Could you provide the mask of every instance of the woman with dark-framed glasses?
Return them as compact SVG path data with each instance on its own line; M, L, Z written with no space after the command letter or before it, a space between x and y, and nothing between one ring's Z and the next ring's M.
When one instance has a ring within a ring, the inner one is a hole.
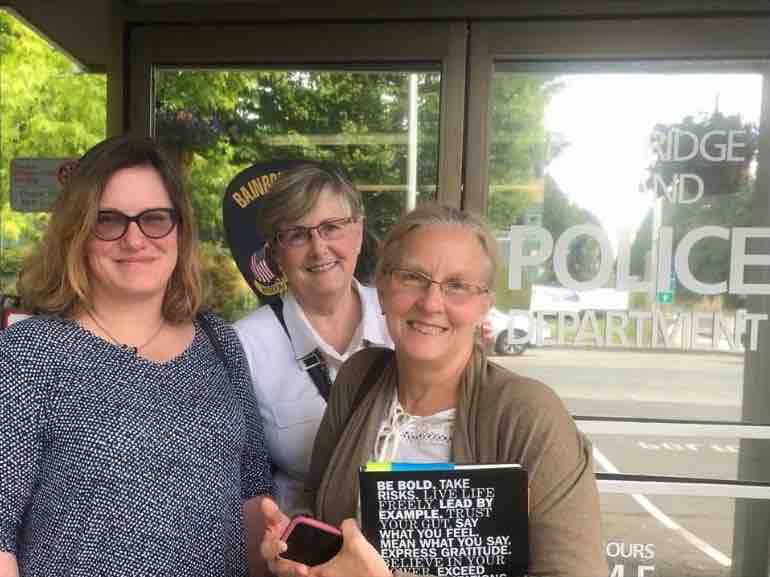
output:
M258 500L272 489L270 467L245 359L235 332L213 314L200 314L202 290L191 204L178 172L151 139L124 136L107 139L87 152L65 184L38 252L27 261L17 287L26 307L41 313L0 333L0 575L55 577L61 575L248 575L246 550L246 524L258 531ZM254 574L260 571L255 554Z
M520 463L528 470L530 486L530 563L528 575L558 577L600 577L608 573L601 542L598 496L593 473L591 447L555 393L544 384L515 374L487 360L483 348L474 343L476 330L494 302L491 288L496 272L495 239L482 222L465 212L432 203L416 208L393 227L384 242L376 274L377 290L396 352L373 349L358 352L341 369L315 442L305 491L318 519L342 528L344 543L340 553L323 565L308 567L280 557L286 546L280 539L289 518L267 498L262 504L268 524L261 548L272 572L282 577L306 575L313 577L392 577L385 559L365 540L355 521L359 504L358 470L367 461L489 463ZM460 575L475 567L457 567ZM372 366L378 369L371 383Z
M364 212L360 193L338 166L307 162L284 172L261 199L256 225L268 242L266 252L272 264L284 274L288 289L278 300L262 307L234 325L247 354L255 392L263 419L268 448L275 470L276 498L285 511L295 511L300 502L314 438L339 367L355 352L370 345L392 347L374 289L361 284L353 277L364 235Z

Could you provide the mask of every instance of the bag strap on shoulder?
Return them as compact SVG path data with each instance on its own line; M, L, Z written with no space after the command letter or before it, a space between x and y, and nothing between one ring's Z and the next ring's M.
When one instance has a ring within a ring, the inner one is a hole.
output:
M204 313L198 313L197 318L199 324L206 335L215 351L216 354L225 367L229 377L233 381L233 376L230 370L230 367L222 345L213 327Z
M371 364L357 390L349 411L346 421L349 420L363 400L375 384L379 376L394 356L394 350L387 348L382 348Z
M298 359L310 377L323 399L328 402L328 399L332 384L328 369L320 350L316 348L308 354ZM283 313L283 299L277 298L268 303L285 332L290 344L291 339Z

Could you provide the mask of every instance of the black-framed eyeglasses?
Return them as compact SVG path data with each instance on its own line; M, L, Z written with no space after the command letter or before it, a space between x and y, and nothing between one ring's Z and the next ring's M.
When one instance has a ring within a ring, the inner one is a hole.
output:
M399 288L423 294L428 292L432 284L436 284L447 301L453 304L463 304L473 297L490 292L487 287L459 279L451 278L442 281L436 281L429 276L421 272L408 269L395 268L390 270L390 276Z
M313 231L316 231L319 237L324 240L336 240L344 237L350 224L358 220L354 217L341 218L326 220L313 227L297 226L277 231L275 237L277 241L281 246L294 248L303 246L307 244L311 241Z
M174 208L152 208L143 211L134 216L129 216L119 211L113 210L99 210L93 232L97 238L106 241L117 241L125 235L131 222L135 222L145 236L152 239L159 239L169 235L179 221L178 214Z

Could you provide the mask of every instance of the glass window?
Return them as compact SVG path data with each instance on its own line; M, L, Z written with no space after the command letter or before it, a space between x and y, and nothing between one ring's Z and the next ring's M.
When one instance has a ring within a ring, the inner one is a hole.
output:
M767 351L768 312L762 280L770 263L766 243L770 229L754 226L767 207L755 199L763 78L756 65L722 62L711 65L679 63L526 64L498 61L492 76L489 101L488 218L496 230L503 263L497 282L497 361L521 374L537 378L555 389L593 442L598 476L643 481L618 493L600 482L606 552L612 577L767 576L768 477L770 420L759 358ZM719 495L691 487L676 495L677 479L717 484ZM758 499L745 497L745 491L765 491Z
M740 420L744 349L757 350L761 313L747 311L747 297L754 292L746 270L740 265L751 237L752 194L756 177L758 132L762 79L760 74L611 73L555 74L508 72L505 67L494 74L490 107L489 200L488 218L497 231L504 264L497 280L497 307L505 312L515 309L528 335L518 337L532 346L530 353L512 362L516 370L541 378L553 386L577 413L666 418Z
M205 253L219 255L217 269L226 266L222 220L221 203L226 186L237 173L254 163L301 158L334 161L345 167L363 194L368 230L381 237L405 209L421 199L435 197L437 179L440 73L432 70L277 70L156 68L155 81L154 133L173 151L189 178ZM225 301L213 305L231 319L255 306L246 285L238 281L238 289ZM226 285L226 278L212 277L215 284ZM224 295L221 285L215 292Z
M742 563L733 553L735 510L741 506L752 506L763 509L768 507L768 495L755 498L735 498L723 495L715 496L709 491L699 494L706 489L702 484L677 487L679 494L652 494L628 493L602 493L601 500L604 533L611 536L604 544L611 577L728 577L732 575L747 575L760 573L738 573L733 570ZM661 533L661 527L665 527L665 538Z

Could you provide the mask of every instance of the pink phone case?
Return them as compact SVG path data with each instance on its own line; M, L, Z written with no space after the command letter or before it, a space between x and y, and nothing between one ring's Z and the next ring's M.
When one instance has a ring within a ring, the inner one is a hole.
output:
M310 526L337 536L341 536L342 534L340 530L323 522L308 516L300 515L293 517L290 523L282 535L281 540L285 541L296 526L300 524L305 524Z

